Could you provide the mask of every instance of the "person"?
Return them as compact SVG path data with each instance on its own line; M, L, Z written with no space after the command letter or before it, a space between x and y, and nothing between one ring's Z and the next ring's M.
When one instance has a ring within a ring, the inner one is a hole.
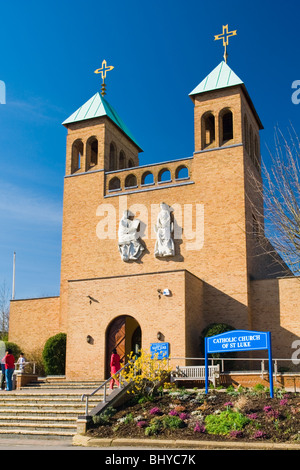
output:
M22 374L24 372L25 364L26 360L23 353L21 352L19 357L17 363L19 366L19 370Z
M12 353L12 349L7 349L5 357L5 367L6 391L11 391L12 389L12 377L14 372L15 366L15 359Z
M117 354L117 350L114 348L112 352L110 363L111 375L112 376L120 370L121 366L120 364L121 362L119 354ZM115 382L117 386L119 386L119 382L117 378L112 377L112 378L110 382L110 387L108 387L112 390L114 386L114 384Z
M4 390L5 388L5 357L3 357L1 361L1 389Z

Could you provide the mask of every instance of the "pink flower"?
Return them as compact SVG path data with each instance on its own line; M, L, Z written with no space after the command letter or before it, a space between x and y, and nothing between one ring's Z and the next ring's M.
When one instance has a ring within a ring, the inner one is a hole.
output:
M256 431L254 435L253 436L254 439L258 439L262 438L262 439L267 437L266 433L262 431Z
M142 421L138 421L137 424L138 427L142 428L146 427L148 423L146 422L148 421L146 421L140 420Z
M205 426L199 423L196 423L195 427L194 428L194 432L206 433L205 432Z
M258 417L256 413L252 413L247 415L248 418L254 420L252 419L257 419L257 417Z
M171 416L177 416L178 414L178 412L174 409L170 411L169 414Z
M234 406L232 402L227 402L223 405L229 408L233 407Z
M181 413L179 416L179 417L181 420L185 420L189 418L189 415L186 413Z
M288 401L286 398L280 400L280 405L283 406L287 405Z
M155 407L153 408L148 412L152 415L159 415L161 414L161 410L157 407Z

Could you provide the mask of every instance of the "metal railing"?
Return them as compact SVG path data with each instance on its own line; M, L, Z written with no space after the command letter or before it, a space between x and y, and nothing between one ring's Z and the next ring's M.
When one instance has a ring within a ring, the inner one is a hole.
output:
M228 358L214 358L210 357L207 361L211 361L211 364L219 363L221 366L220 372L225 373L225 362L228 361L256 362L260 362L260 368L256 370L250 369L252 370L236 370L226 371L227 372L236 373L259 372L263 379L265 373L269 373L265 368L265 364L268 365L268 358L255 358L257 357L247 358L236 357ZM295 365L291 359L283 358L272 358L273 366L273 374L275 379L280 374L278 366L278 362L288 362L293 364L293 370L286 373L296 373L300 374L300 364L297 371L295 369ZM205 361L205 358L185 357L171 357L168 361L180 361L178 360L187 361Z
M26 361L25 363L21 364L17 362L13 365L15 365L15 372L25 373L29 373L26 371L25 372L25 367L29 365L32 365L32 371L31 373L35 375L36 371L36 363L34 362L28 362Z
M92 392L89 394L83 394L81 397L81 401L84 401L85 398L85 416L88 416L89 398L93 396L100 390L104 387L104 391L103 398L102 402L106 403L106 399L107 395L106 390L107 384L109 384L112 379L116 379L117 375L118 376L119 388L122 388L122 376L121 372L130 364L133 362L131 361L130 361L126 364L114 374L106 380L97 388Z

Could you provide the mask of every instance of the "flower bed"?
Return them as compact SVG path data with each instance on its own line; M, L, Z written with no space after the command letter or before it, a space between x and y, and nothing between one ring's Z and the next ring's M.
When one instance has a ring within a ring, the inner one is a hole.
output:
M260 386L249 389L240 388L236 390L230 387L226 390L210 390L207 396L202 389L167 389L161 390L159 395L151 398L142 396L132 398L128 404L117 410L109 408L104 413L95 418L92 428L88 430L87 435L95 437L130 438L179 439L212 440L267 440L271 442L300 442L300 394L277 390L273 399L269 397L268 391Z

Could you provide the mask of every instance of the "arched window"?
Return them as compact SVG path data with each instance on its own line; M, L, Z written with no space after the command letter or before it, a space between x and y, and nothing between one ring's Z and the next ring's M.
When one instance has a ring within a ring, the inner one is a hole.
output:
M137 180L135 175L133 174L131 174L127 176L125 180L125 188L137 187Z
M167 182L171 181L171 174L169 170L165 168L161 170L160 171L158 175L158 182Z
M75 141L74 142L72 146L71 165L71 173L73 173L77 171L81 168L82 161L81 161L83 154L83 148L84 150L83 142L79 139Z
M143 185L147 185L154 184L154 177L153 175L149 170L142 175L141 184Z
M125 153L121 150L120 154L119 155L119 169L125 169L126 167L126 160Z
M222 134L220 140L221 144L233 139L233 116L232 112L228 109L221 112L221 126L220 126Z
M175 176L176 179L185 179L189 178L189 172L187 167L183 165L181 165L176 169Z
M89 138L86 144L86 160L87 158L86 164L86 168L87 170L92 167L98 164L98 141L96 137L93 137Z
M112 191L120 189L121 185L120 187L120 182L119 178L115 177L113 178L109 181L109 191Z
M110 145L109 162L109 171L112 171L117 169L116 166L116 147L114 143L111 143Z
M260 170L260 161L259 150L258 139L257 135L255 135L254 144L254 157L255 161L254 162L256 167L259 172Z
M251 160L253 161L254 164L254 150L253 133L252 127L250 124L249 137L249 142L250 146L249 147L251 148L249 148Z
M215 142L215 118L214 116L210 111L202 116L202 121L201 125L202 129L202 149L203 149L212 144Z
M134 163L132 159L129 159L128 164L128 166L126 167L130 168L134 167Z

